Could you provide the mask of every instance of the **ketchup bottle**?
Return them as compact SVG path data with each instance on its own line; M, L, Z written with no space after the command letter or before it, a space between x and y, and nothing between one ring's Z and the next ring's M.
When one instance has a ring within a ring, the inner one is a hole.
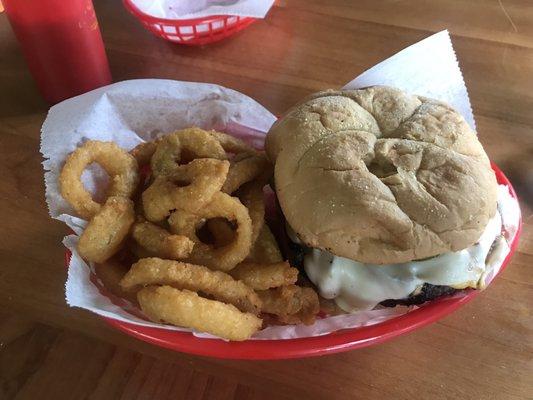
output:
M53 104L65 99L111 83L111 75L92 1L88 0L1 0L5 8L9 21L18 40L27 63L41 93L46 101Z

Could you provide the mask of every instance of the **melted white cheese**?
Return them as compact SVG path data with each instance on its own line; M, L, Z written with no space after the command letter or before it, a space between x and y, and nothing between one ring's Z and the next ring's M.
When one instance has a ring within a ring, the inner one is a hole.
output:
M502 223L501 215L497 211L495 216L490 220L483 234L475 245L461 251L445 253L430 259L405 263L383 265L365 264L341 257L336 256L326 251L315 249L311 250L305 257L304 262L305 271L310 279L319 289L321 296L328 299L334 299L338 306L348 312L373 309L378 303L388 299L404 299L425 283L450 286L457 289L471 288L484 288L484 278L489 273L486 260L492 245L503 246L504 239L495 241L501 235Z

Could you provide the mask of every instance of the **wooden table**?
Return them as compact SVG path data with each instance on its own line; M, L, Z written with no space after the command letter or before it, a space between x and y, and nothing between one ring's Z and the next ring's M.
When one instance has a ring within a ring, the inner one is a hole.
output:
M35 399L40 398L260 399L304 398L353 399L453 399L524 399L533 397L533 273L533 162L533 6L525 1L500 0L477 2L462 0L414 1L333 0L325 2L307 0L279 1L266 18L230 40L204 48L185 48L165 42L145 31L123 8L119 1L98 0L95 4L115 80L151 77L212 82L249 94L277 115L311 91L339 87L364 70L405 47L445 27L451 31L477 119L479 135L490 157L510 175L522 200L525 233L511 265L487 291L459 311L429 327L378 346L321 358L271 362L222 361L169 352L118 333L89 312L68 308L64 301L64 249L60 243L68 228L49 218L44 200L39 131L47 110L32 82L4 14L0 15L0 170L3 174L0 189L0 398Z

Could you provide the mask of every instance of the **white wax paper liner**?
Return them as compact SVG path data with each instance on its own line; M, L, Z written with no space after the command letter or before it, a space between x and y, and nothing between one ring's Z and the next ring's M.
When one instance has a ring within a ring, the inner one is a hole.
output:
M274 0L131 0L137 7L146 14L155 17L167 19L193 19L221 15L232 15L245 17L264 18L267 13L273 5Z
M42 129L41 149L44 159L46 198L51 216L66 223L76 234L65 237L64 244L72 253L66 285L66 300L69 305L86 309L103 316L139 325L182 331L191 331L187 329L151 323L143 319L141 314L126 301L109 295L95 277L91 267L82 260L75 249L78 238L87 222L74 216L73 210L61 197L57 183L60 170L67 155L86 140L111 140L127 150L144 141L153 139L170 132L191 126L222 130L244 139L256 147L262 147L265 134L275 120L274 116L255 101L238 92L212 84L147 79L126 81L104 87L65 101L52 107ZM386 84L399 87L407 91L440 99L451 103L473 121L466 89L447 32L441 32L414 45L372 68L348 84L347 89L378 84ZM397 307L322 318L311 326L273 326L258 332L253 339L285 339L324 335L336 330L375 324L405 313L414 308ZM504 224L507 232L515 232L518 225L518 205L505 188L501 192ZM84 184L98 196L105 179L101 169L92 167L82 177ZM438 75L431 77L412 70L422 57L425 69L439 71ZM493 276L500 267L505 254L495 261ZM202 337L213 337L202 333L193 333ZM447 71L442 70L443 65L449 66ZM429 51L434 57L425 57Z
M476 128L473 114L467 90L452 44L448 31L444 30L429 37L401 51L384 61L369 69L345 85L343 89L356 89L376 85L394 86L407 92L443 101L451 105L462 115L473 130Z

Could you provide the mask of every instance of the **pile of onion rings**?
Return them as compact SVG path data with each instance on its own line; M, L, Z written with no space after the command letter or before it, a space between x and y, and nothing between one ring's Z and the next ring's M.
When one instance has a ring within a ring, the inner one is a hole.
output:
M318 312L318 297L312 288L298 286L298 270L284 261L275 238L265 221L264 187L269 184L274 170L265 155L235 137L219 132L190 128L166 135L154 141L140 144L128 153L112 142L88 141L68 156L59 178L61 193L80 217L89 221L78 242L78 253L93 266L96 275L109 293L138 305L149 320L189 328L231 340L246 340L266 324L312 324ZM101 204L94 200L81 181L82 172L92 163L98 163L109 175L108 197Z

